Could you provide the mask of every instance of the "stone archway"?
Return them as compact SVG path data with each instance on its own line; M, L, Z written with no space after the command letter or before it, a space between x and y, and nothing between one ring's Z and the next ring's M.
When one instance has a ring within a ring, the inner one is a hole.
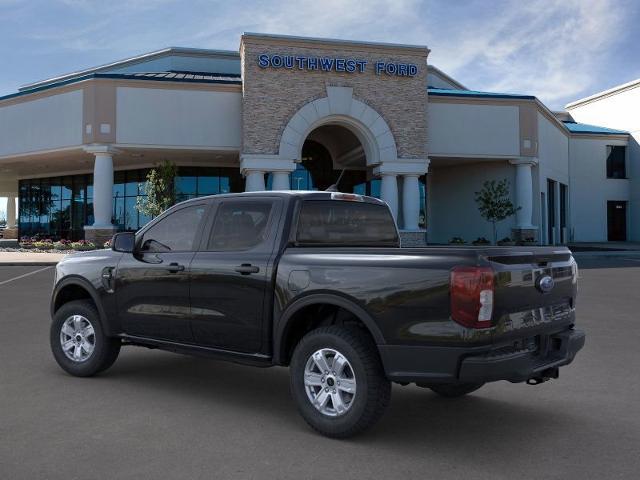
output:
M304 144L310 133L323 126L332 125L346 128L356 136L363 148L367 167L373 167L373 174L381 178L380 197L388 204L393 215L403 230L418 231L418 224L420 195L418 177L427 172L429 161L425 158L399 158L396 142L389 126L381 115L365 103L353 97L353 89L349 87L326 86L327 96L309 102L292 115L281 134L277 154L241 154L241 170L246 179L246 191L265 190L264 173L268 172L273 174L272 189L289 189L290 174L295 168L295 164L301 162L301 155ZM400 199L398 181L402 181L402 198Z
M385 162L396 161L398 157L396 143L390 128L382 116L369 106L353 97L353 89L348 87L327 86L327 97L317 99L308 103L298 110L290 119L283 131L280 141L278 156L283 159L299 162L304 142L312 131L324 125L337 125L347 128L358 138L365 152L367 166L374 166Z

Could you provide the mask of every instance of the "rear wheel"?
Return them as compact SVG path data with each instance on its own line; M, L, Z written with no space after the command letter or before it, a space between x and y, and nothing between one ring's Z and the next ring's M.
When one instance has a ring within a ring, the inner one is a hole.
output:
M383 414L390 401L391 385L386 378L374 343L366 333L355 327L330 326L316 329L306 335L295 348L290 367L290 383L292 395L300 413L310 426L324 435L336 438L345 438L356 434L372 426Z
M483 386L483 383L458 383L454 384L433 384L428 387L438 395L449 398L453 398L463 396L477 390Z
M50 333L50 343L53 355L60 367L72 375L82 377L94 375L110 367L118 357L121 345L120 340L106 336L102 327L97 310L91 301L82 300L80 301L73 301L63 305L54 315Z

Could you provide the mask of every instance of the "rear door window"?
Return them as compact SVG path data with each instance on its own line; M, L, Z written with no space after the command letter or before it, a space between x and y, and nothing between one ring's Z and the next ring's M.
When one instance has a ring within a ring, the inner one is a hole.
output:
M262 199L258 201L248 200L232 200L224 201L219 205L206 249L208 251L237 251L253 249L265 243L267 239L274 209L274 201Z

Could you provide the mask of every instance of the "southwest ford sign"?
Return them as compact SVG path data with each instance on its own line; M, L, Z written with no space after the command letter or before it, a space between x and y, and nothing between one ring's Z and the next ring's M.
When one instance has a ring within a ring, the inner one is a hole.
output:
M418 70L417 65L413 64L378 61L374 62L370 68L368 60L356 59L349 59L333 57L312 57L274 54L260 54L258 57L258 65L262 68L287 69L292 70L315 71L337 72L354 74L363 73L369 68L373 69L376 75L385 74L391 76L401 76L412 77L416 75Z

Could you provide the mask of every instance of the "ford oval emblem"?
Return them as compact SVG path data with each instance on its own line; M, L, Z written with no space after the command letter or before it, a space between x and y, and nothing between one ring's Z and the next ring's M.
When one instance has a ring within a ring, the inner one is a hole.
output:
M554 280L551 276L547 275L543 275L538 278L536 282L536 288L543 293L549 293L553 288L555 284Z

